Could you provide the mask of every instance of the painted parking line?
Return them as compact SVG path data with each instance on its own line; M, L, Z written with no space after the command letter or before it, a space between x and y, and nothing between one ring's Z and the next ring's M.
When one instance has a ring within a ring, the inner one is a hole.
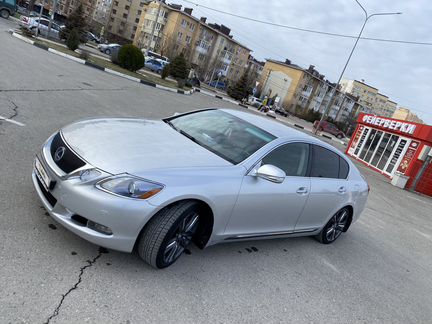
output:
M3 121L9 122L16 125L21 126L25 126L25 124L17 121L6 118L7 117L0 116L0 120Z

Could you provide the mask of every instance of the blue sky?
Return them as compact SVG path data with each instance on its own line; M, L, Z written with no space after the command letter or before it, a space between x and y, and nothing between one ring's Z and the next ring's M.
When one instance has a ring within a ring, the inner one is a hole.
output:
M345 73L344 78L364 80L401 106L409 108L416 113L427 123L432 124L432 46L404 45L360 40L356 50ZM195 17L206 16L209 22L222 23L231 28L233 36L253 50L253 55L259 59L271 58L282 60L288 58L294 63L307 68L311 64L330 81L336 82L355 40L312 34L275 27L244 20L222 14L178 0L173 2L192 8ZM302 1L286 0L282 1L232 0L190 0L200 4L241 15L282 24L330 32L357 35L363 23L363 13L354 0L314 0ZM432 2L425 0L382 0L378 1L365 0L360 1L369 13L382 12L402 12L403 15L375 17L370 19L363 34L366 37L398 39L414 41L432 42Z

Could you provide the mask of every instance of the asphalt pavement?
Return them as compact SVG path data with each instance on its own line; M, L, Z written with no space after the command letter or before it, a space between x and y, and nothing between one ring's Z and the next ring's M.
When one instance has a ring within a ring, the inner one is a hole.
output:
M0 121L0 323L203 323L322 323L430 323L432 316L432 199L392 187L387 179L366 168L361 168L372 188L367 206L359 221L332 245L322 245L310 237L236 243L214 246L204 250L191 247L191 254L182 256L175 265L164 270L153 270L135 255L101 249L64 229L46 214L33 189L30 177L35 154L48 136L64 125L84 118L111 116L157 118L204 107L244 108L201 94L181 95L138 84L73 62L34 47L10 36L5 30L14 26L12 22L0 18L0 116L9 119Z

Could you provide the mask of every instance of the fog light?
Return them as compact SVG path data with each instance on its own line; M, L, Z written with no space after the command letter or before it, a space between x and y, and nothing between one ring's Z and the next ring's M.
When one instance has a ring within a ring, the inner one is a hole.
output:
M111 229L108 227L103 225L89 220L87 224L87 227L103 234L110 235L112 235L113 234Z

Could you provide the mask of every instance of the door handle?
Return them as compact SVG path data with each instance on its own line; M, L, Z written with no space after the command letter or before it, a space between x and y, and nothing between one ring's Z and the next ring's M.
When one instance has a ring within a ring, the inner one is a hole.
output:
M301 187L297 189L296 193L300 194L301 195L307 194L308 193L308 189L305 187Z
M342 186L342 187L339 188L338 191L340 194L344 194L346 192L346 188Z

